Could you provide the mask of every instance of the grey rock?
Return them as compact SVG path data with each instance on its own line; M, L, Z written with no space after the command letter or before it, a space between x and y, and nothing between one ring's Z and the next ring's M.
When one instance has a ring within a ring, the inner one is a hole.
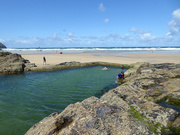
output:
M27 71L32 71L33 68L38 66L35 65L35 63L25 63L24 71L29 72Z
M80 62L72 61L70 62L65 62L58 64L61 65L68 65L66 66L73 65L80 64ZM58 65L57 64L57 66L58 66Z
M46 134L56 134L60 135L71 134L91 134L89 135L100 134L104 135L113 134L121 135L130 134L141 134L139 135L148 134L153 134L146 125L143 124L139 121L128 114L128 112L119 109L114 106L104 103L101 102L98 98L92 97L91 97L79 103L69 105L61 114L55 116L54 118L50 117L50 121L47 121L47 118L43 120L31 128L26 134L26 135L39 134L43 135ZM46 124L47 122L48 126Z
M0 74L15 74L24 72L24 68L26 70L31 70L32 67L35 67L35 64L33 64L21 57L21 55L17 54L13 54L9 52L0 52Z

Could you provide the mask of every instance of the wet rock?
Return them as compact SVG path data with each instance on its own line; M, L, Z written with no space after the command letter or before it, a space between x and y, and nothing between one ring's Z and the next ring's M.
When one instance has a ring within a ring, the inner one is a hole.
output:
M174 122L173 122L171 126L176 128L180 128L180 115L179 118L178 116Z
M171 69L180 68L180 65L179 64L167 63L163 63L161 64L154 64L154 67L158 69Z
M156 97L162 94L162 92L161 91L153 90L149 90L147 93L147 95L149 95L153 97Z
M43 120L37 124L36 123L36 127L32 127L26 134L27 135L38 134L56 134L60 135L69 134L115 134L119 135L126 134L153 134L146 125L143 124L139 121L128 114L128 112L121 110L114 106L110 105L106 103L102 103L98 98L92 97L91 97L79 103L69 105L61 114L57 115L52 119L52 117L50 117L50 122L45 119ZM39 130L42 129L43 127L43 130ZM47 125L45 123L47 122Z
M25 63L24 71L26 72L31 71L35 68L33 67L38 67L34 64L36 63Z
M143 63L138 63L130 65L134 68L131 68L125 72L125 76L127 77L132 76L137 74L135 73L139 73L139 69L142 64Z
M61 65L68 65L66 66L73 65L80 64L80 62L72 61L70 62L65 62L58 64ZM58 65L57 64L57 66L58 66Z

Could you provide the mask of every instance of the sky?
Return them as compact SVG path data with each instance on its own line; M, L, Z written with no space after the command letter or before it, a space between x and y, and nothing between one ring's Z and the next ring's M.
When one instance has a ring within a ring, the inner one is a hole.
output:
M180 0L0 0L0 42L7 46L9 48L22 48L55 47L134 47L167 46L180 46Z

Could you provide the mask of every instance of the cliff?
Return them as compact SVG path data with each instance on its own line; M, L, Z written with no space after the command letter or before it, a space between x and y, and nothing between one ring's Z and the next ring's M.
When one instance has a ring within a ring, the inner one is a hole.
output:
M6 48L6 46L0 42L0 50L2 48Z
M179 134L180 132L180 73L180 65L170 64L157 64L153 65L148 63L137 63L133 65L130 65L134 67L126 71L124 83L116 88L109 91L99 98L95 97L91 97L75 104L71 104L60 113L54 113L45 118L38 123L33 126L27 131L26 135L50 135L85 134L96 134L103 135L101 134L124 135L134 134L137 135L141 135L148 134L146 135L161 134Z
M24 71L28 71L32 70L33 67L35 67L37 66L33 63L28 62L30 61L23 59L25 58L20 57L22 56L18 54L13 54L9 52L0 52L0 75L13 74L23 73Z

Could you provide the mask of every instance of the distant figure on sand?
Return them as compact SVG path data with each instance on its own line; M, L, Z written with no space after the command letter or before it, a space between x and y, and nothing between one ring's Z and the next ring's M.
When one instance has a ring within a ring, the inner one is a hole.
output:
M46 59L47 58L43 57L43 66L45 64L46 66Z
M124 78L124 72L123 71L117 75L117 78L120 83L122 83Z
M107 69L109 68L106 67L102 68L102 70L109 70Z

